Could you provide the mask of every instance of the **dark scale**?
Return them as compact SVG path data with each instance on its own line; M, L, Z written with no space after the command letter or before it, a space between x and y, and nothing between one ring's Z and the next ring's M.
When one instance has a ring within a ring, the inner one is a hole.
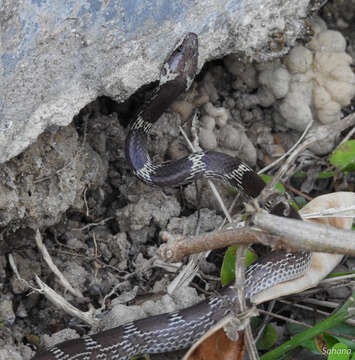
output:
M131 124L126 143L126 152L127 160L134 174L141 180L149 184L160 186L179 186L200 177L210 177L227 183L251 197L257 197L265 185L264 181L247 165L237 159L225 154L211 151L195 153L177 161L161 163L152 163L147 150L147 135L151 127L178 95L187 90L196 74L197 69L198 49L197 35L188 33L164 64L160 84L149 101L145 103ZM236 300L234 292L230 287L222 289L219 297L214 296L201 303L177 312L155 316L133 322L90 336L64 342L36 355L32 360L128 360L134 356L146 353L159 353L186 348L206 333L208 329L229 313ZM290 254L284 251L276 251L250 266L246 271L245 294L250 297L278 283L301 276L309 267L311 254L304 252ZM284 205L276 204L269 212L279 212L285 217ZM299 217L295 211L289 211L288 217Z

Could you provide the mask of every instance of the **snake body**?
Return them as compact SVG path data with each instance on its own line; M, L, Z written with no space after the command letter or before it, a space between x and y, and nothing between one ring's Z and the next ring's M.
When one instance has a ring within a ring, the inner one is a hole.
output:
M266 184L248 165L226 154L210 151L194 153L177 161L155 163L150 159L147 149L148 134L150 129L170 104L183 92L188 89L197 71L198 47L197 35L189 32L173 51L164 64L159 86L148 102L144 104L132 122L126 141L126 154L128 162L134 173L139 179L149 184L160 186L176 186L187 183L199 177L207 177L220 180L242 191L250 197L257 197ZM38 353L32 360L127 360L137 355L147 353L161 353L186 348L198 339L212 326L229 313L236 300L235 292L229 287L222 289L219 296L213 296L198 304L180 311L159 315L128 323L106 331L61 343L43 352ZM246 272L245 293L248 298L276 284L301 276L310 267L311 253L299 252L274 251L249 267ZM283 206L277 204L271 208L270 212L284 216L299 217L298 213L291 210L288 214L282 213Z

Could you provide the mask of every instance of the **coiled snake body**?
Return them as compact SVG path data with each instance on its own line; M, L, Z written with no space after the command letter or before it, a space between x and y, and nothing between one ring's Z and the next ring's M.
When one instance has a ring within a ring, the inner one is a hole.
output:
M147 136L151 127L178 95L188 89L197 71L198 49L198 42L196 34L188 33L164 63L160 83L156 91L148 102L144 104L130 126L126 142L126 157L136 177L147 183L160 186L176 186L187 183L199 177L209 177L221 180L242 191L250 197L257 197L265 185L264 181L247 165L237 159L225 154L211 151L194 153L178 161L159 163L152 162L147 151ZM229 313L235 300L235 294L231 288L227 287L221 290L220 296L212 296L205 301L184 310L152 317L128 323L122 326L82 338L64 342L36 355L32 360L127 360L136 355L147 353L161 353L186 348L194 342L218 321ZM312 254L305 252L290 253L283 251L274 251L247 269L245 288L246 297L250 297L278 283L301 276L309 267ZM280 212L280 207L278 203L270 210L271 214ZM284 216L299 217L294 210L289 215L279 214Z

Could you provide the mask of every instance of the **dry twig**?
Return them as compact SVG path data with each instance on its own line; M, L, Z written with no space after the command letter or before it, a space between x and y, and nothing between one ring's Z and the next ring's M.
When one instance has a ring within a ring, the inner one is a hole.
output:
M54 263L47 249L42 240L42 237L39 230L37 229L35 237L36 243L38 248L42 254L43 258L51 270L57 277L64 288L75 296L80 298L84 298L80 290L76 289L73 288L69 282L65 277L63 274Z
M50 287L47 285L36 275L35 277L36 281L40 288L35 290L42 294L53 304L57 307L62 309L65 313L80 319L86 323L92 326L98 326L99 320L95 316L96 312L94 308L90 305L90 309L86 312L81 311L72 305L63 297L57 293Z
M339 133L351 126L355 126L355 113L352 113L340 121L335 122L327 125L320 126L311 130L308 134L304 141L297 146L286 161L273 178L267 185L263 190L259 197L263 203L269 196L273 191L274 187L276 183L283 179L284 176L287 172L293 162L294 162L298 155L317 142L326 140L328 138L334 138L334 135Z
M184 256L225 247L238 244L250 245L256 243L261 243L270 246L274 246L278 244L283 245L287 239L279 239L276 237L270 237L267 233L250 228L251 227L237 228L230 227L219 231L217 231L195 236L191 236L175 235L165 231L160 233L160 238L168 243L160 245L159 254L165 261L180 261Z
M245 290L244 284L245 280L245 264L247 245L240 245L238 248L236 261L235 266L235 279L234 286L236 290L237 294L237 302L235 305L235 310L237 314L245 312L247 308L244 289ZM256 347L256 343L254 340L250 324L248 321L245 328L245 335L246 343L248 351L249 358L252 360L259 360L258 352Z
M312 222L308 222L272 215L268 213L259 211L252 217L252 223L258 227L274 235L278 235L285 239L284 248L301 249L312 251L341 254L355 255L355 235L353 231L349 230L345 230Z
M286 248L292 250L301 250L318 251L351 255L355 255L355 244L354 239L355 235L352 231L340 229L313 222L306 222L273 215L260 211L253 218L253 223L264 231L259 230L251 227L244 227L240 228L231 226L226 227L222 230L191 237L190 236L174 235L167 232L161 232L160 235L163 240L168 242L160 246L159 253L162 258L167 261L180 261L184 256L204 251L216 249L238 244L249 245L255 243L259 243L270 246L275 249L280 248ZM342 209L330 209L331 211L321 214L331 216L350 217L349 208ZM304 216L307 217L314 217L315 213ZM309 234L318 234L310 238Z
M47 285L36 275L35 277L36 281L39 286L39 290L33 286L27 281L21 277L14 259L10 253L9 258L9 263L14 273L19 280L26 286L34 292L42 294L53 304L59 308L63 309L65 313L66 313L80 319L86 323L92 326L98 326L99 321L96 317L96 313L94 309L90 306L89 311L85 312L81 311L73 306L60 295Z
M308 132L313 124L313 120L311 120L302 134L295 144L285 153L274 161L262 169L258 172L259 175L264 173L276 165L282 160L292 153L297 147L305 137Z
M282 298L277 300L279 302L290 305L294 307L313 312L315 312L315 308L313 307L308 306L289 301ZM324 316L327 317L331 315L330 313L316 309L316 313ZM351 319L348 319L344 322L352 326L355 326L355 320Z

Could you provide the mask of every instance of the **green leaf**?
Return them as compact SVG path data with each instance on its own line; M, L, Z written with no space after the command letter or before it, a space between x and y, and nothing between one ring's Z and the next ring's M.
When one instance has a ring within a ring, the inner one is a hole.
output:
M225 254L223 262L221 269L221 281L223 286L227 285L228 284L232 281L233 281L235 277L235 273L234 270L235 266L236 254L238 246L236 245L235 245L228 248ZM257 259L257 256L251 251L247 249L246 253L246 257L245 266L248 266L252 263Z
M333 346L339 342L337 339L337 338L330 334L324 333L322 335L325 342L326 342L328 349L333 347Z
M303 171L300 171L298 172L294 174L293 173L293 177L299 178L298 177L302 178L307 176L307 173Z
M299 202L296 202L291 199L290 201L289 201L292 207L297 211L299 211L301 208L298 203Z
M350 275L355 273L355 271L351 271L347 272L336 272L328 274L326 278L331 278L338 277L346 275Z
M283 193L287 192L286 191L285 187L280 183L276 183L275 188L276 189L280 192ZM268 175L267 175L264 174L260 175L263 180L267 183L269 183L272 179L272 177Z
M257 345L257 349L262 350L267 350L271 348L276 342L277 338L277 334L275 329L274 328L271 324L267 324L261 336L256 345ZM253 332L253 335L256 336L260 326L262 323L261 319L257 317L252 317L250 321Z
M258 350L267 350L271 348L276 342L277 338L277 334L275 329L269 324L267 324L261 336L256 345Z
M318 179L321 179L333 177L335 174L335 172L334 171L330 171L328 172L319 172L317 176ZM307 176L307 173L305 172L298 172L292 175L295 178L302 178Z
M295 335L300 334L308 328L305 326L293 323L289 323L288 322L287 327L291 335ZM315 343L314 339L308 339L302 342L302 347L303 347L316 354L319 354L319 351Z
M354 326L343 322L344 323L340 323L332 328L330 330L335 333L340 335L331 335L334 336L332 337L337 339L337 342L341 342L347 345L350 350L351 348L354 352L355 350L355 342L347 338L343 338L342 335L347 335L353 337L354 337Z
M286 191L285 187L280 183L278 183L275 185L275 189L276 189L281 193L285 193ZM268 183L272 180L272 177L268 175L263 174L261 175L260 175L265 182ZM300 208L299 204L291 200L290 203L295 210L296 208L296 211L300 210Z
M307 202L305 198L301 196L296 196L295 199L298 208L301 208L307 204Z
M355 342L354 342L347 338L343 338L342 335L354 336L354 326L348 324L343 322L329 329L329 330L338 335L323 333L323 337L327 344L328 348L330 348L336 343L341 342L347 345L349 349L355 350ZM297 335L308 329L305 326L293 323L289 323L287 325L289 332L293 335ZM313 339L309 339L302 343L302 347L303 347L315 353L319 353L318 349ZM311 325L311 321L304 321Z
M350 358L351 351L345 344L341 343L336 343L332 348L328 349L327 354L328 352L328 360L349 360Z
M349 172L350 171L355 171L355 140L349 140L343 144L338 147L332 154L330 158L330 161L332 165L333 165L337 168L343 171Z
M318 173L318 174L317 178L321 179L333 177L335 174L335 172L322 172Z

